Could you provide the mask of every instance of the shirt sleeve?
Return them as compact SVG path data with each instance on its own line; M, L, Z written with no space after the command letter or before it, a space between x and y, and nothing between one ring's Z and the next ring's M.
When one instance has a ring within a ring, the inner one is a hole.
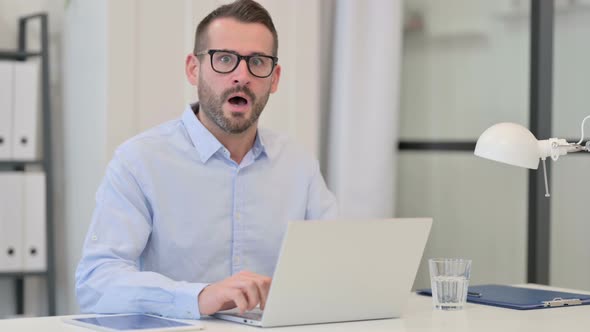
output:
M308 190L308 202L306 210L306 220L329 219L336 219L338 215L338 208L337 201L334 195L327 187L323 177L320 171L319 163L315 160L314 162L311 180Z
M106 174L96 196L97 203L83 248L82 256L76 271L76 294L82 313L124 313L131 312L150 313L163 316L187 319L199 319L198 295L207 284L176 281L156 272L140 271L140 257L150 236L152 228L152 212L141 183L137 179L136 173L119 157L115 156L107 168Z

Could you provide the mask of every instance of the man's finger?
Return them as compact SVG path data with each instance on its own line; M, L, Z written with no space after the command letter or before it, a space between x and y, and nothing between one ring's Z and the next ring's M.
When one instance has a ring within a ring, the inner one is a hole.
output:
M240 284L240 289L243 290L247 297L248 303L248 310L252 310L257 306L260 301L260 292L257 285L256 281L251 279L243 279Z
M266 304L267 299L270 287L270 284L271 278L263 278L265 279L260 279L257 281L260 294L260 309L263 310Z
M246 310L247 312L248 304L246 297L243 292L239 289L235 288L230 288L232 289L228 289L228 298L234 302L240 313L241 314L243 314Z
M261 309L264 309L268 294L272 278L265 276L245 271L241 276L250 280L255 284L254 287L256 287L259 297L257 302L256 300L256 304L260 303Z

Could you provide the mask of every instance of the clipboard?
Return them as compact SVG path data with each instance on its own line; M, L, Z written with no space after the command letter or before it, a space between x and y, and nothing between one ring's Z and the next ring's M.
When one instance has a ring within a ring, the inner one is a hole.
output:
M563 307L590 304L590 295L546 290L503 285L490 284L486 285L473 286L468 288L467 302L500 307L521 310L541 309L548 308ZM422 289L417 291L418 294L423 295L432 296L431 289Z

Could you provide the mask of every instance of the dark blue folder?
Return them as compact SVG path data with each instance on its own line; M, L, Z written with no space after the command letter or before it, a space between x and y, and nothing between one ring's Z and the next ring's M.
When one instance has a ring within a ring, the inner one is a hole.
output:
M546 290L502 285L481 285L469 287L467 299L468 302L501 307L522 310L548 308L590 304L590 295ZM424 289L416 291L418 294L431 296L431 289Z

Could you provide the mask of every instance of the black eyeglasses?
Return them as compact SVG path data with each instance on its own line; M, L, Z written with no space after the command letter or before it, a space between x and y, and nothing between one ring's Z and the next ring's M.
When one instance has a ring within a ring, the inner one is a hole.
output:
M242 59L246 61L249 72L254 76L261 78L265 78L271 75L274 68L278 62L278 58L276 57L265 55L256 55L244 56L232 51L211 49L210 50L197 53L194 55L199 56L210 54L210 56L212 69L219 73L229 73L234 71L238 66Z

